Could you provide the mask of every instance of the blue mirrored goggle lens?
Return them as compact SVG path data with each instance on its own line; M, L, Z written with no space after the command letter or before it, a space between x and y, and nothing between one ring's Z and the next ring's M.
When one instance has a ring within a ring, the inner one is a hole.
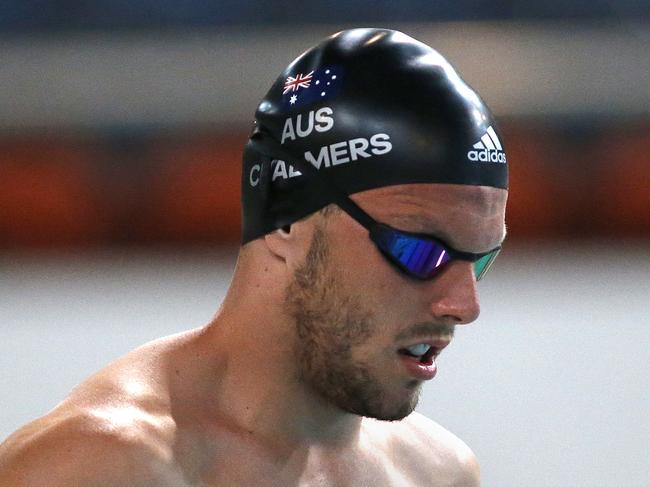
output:
M422 279L432 278L447 263L453 259L453 252L444 245L434 240L422 238L414 235L409 235L387 227L377 226L371 232L371 238L389 259L405 272L414 277ZM499 248L475 260L473 264L475 276L477 281L481 279L489 269L499 252Z
M408 273L416 277L424 279L432 277L442 266L452 259L446 247L432 240L427 240L386 229L380 231L374 232L373 239L380 249L390 256L391 260Z

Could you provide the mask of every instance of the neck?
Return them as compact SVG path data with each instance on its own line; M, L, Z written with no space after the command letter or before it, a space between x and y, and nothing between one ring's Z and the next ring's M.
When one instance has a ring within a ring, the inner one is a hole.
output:
M244 284L236 277L220 310L201 337L209 362L213 364L205 381L207 398L203 403L209 406L213 419L233 425L244 434L253 435L275 447L300 445L307 446L316 445L328 448L348 447L358 441L362 422L362 417L344 411L326 401L300 380L293 348L295 341L294 323L284 310L283 299L284 288L272 284L276 279L266 278L258 272L255 283L248 278Z
M210 326L211 341L217 360L225 364L217 388L215 405L219 415L229 419L241 428L275 444L320 444L324 446L343 446L356 441L361 427L361 417L341 410L320 397L299 380L292 350L292 342L289 336L275 336L267 331L273 326L266 320L251 320L246 323L230 321L221 314Z

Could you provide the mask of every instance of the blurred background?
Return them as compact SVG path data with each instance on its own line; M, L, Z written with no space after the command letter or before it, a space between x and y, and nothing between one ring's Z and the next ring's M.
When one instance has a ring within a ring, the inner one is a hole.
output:
M354 0L311 3L213 0L91 0L3 0L0 4L0 441L22 424L48 411L88 374L145 341L206 323L216 310L228 284L236 256L240 226L239 188L241 151L258 102L278 74L296 56L323 37L348 27L394 27L431 45L445 55L495 112L503 132L511 170L507 245L490 275L481 284L483 312L477 326L461 327L455 343L442 355L438 377L425 389L419 409L465 439L481 460L484 486L647 486L650 475L649 319L650 215L650 5L646 0L480 1Z

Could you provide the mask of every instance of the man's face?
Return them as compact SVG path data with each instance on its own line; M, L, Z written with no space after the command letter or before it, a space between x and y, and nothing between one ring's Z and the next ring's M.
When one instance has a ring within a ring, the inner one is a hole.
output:
M480 312L471 262L453 261L432 281L418 281L401 274L383 258L368 237L368 231L344 213L340 212L324 220L316 220L313 238L304 264L296 270L286 296L288 309L296 324L296 355L300 380L315 393L343 410L360 415L385 420L399 420L410 414L416 407L422 382L410 373L400 352L405 347L423 342L448 343L452 338L455 325L474 321ZM454 185L420 184L390 187L364 192L352 198L376 220L402 230L439 236L457 249L477 253L492 249L500 243L505 233L504 222L506 191L493 188Z

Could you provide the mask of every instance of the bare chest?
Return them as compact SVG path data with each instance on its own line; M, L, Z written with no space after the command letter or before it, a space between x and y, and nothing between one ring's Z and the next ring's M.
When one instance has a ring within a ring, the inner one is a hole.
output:
M201 439L194 435L177 442L175 478L183 477L184 486L217 487L284 487L288 486L303 487L350 487L405 486L432 485L418 478L418 472L409 471L408 467L388 457L375 452L352 452L336 457L324 456L299 448L287 451L275 451L252 440L224 436L217 441Z
M204 487L228 486L255 487L284 487L288 486L305 487L344 487L411 486L416 485L409 479L396 472L391 472L375 470L359 464L354 470L348 468L336 466L305 466L301 468L291 465L281 468L261 464L255 459L247 459L247 462L240 461L218 471L204 472L199 483L195 484Z

